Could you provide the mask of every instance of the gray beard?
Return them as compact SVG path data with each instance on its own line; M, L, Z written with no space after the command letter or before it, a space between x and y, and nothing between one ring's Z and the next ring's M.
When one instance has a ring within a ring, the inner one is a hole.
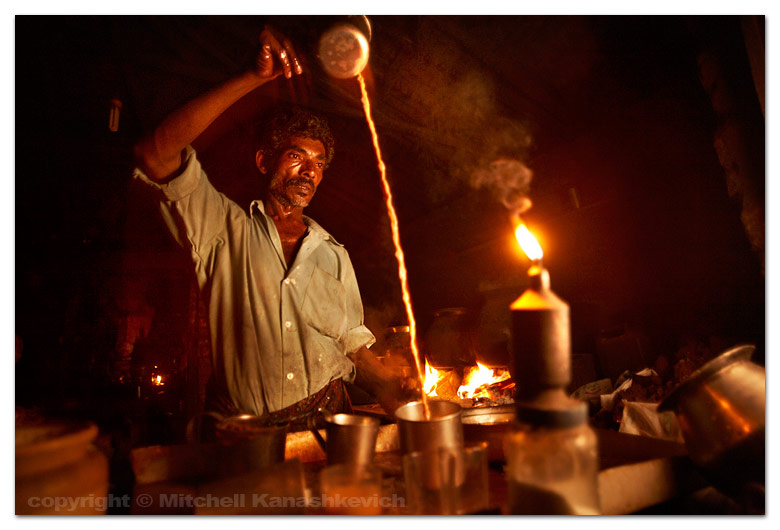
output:
M282 205L288 207L298 207L303 208L308 206L310 199L299 198L296 200L290 200L289 197L283 194L278 191L279 186L277 186L273 180L270 187L270 194ZM298 183L303 182L312 182L307 179L300 177L292 180L286 183L285 189ZM312 189L316 190L312 184Z
M303 207L308 206L308 203L301 205L289 200L285 195L279 193L275 190L271 190L270 192L273 197L283 206L288 207Z

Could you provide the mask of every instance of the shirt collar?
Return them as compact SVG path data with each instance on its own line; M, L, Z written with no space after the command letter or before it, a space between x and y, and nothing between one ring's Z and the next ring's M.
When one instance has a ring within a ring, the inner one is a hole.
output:
M309 229L310 233L322 240L329 240L339 246L343 246L334 237L311 218L303 214L303 220ZM262 214L266 222L271 221L270 217L265 211L265 207L262 200L254 200L250 205L250 217L254 217L255 207Z

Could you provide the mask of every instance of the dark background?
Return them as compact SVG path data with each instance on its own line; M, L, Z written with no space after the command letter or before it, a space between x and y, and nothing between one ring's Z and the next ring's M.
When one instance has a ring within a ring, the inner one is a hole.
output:
M575 353L595 353L598 336L611 329L629 330L644 339L643 359L649 362L691 340L724 345L745 341L757 344L759 363L764 357L764 17L677 16L372 16L371 58L365 76L398 213L415 313L424 336L439 308L464 307L487 349L502 341L508 304L525 289L528 261L516 250L509 213L496 186L478 187L472 178L497 158L517 160L534 172L529 194L534 206L522 216L541 241L555 292L571 304ZM278 101L293 101L327 114L337 139L337 155L308 212L350 250L365 303L367 323L381 340L384 328L405 320L379 175L356 80L331 80L313 59L316 39L337 17L20 16L16 18L16 161L15 308L17 404L87 414L115 390L108 382L118 335L128 316L153 310L150 332L136 342L136 370L161 361L188 388L193 387L193 361L204 348L202 322L186 256L167 235L148 192L132 179L131 146L135 139L179 105L252 64L258 30L269 21L290 36L307 59L308 75L291 83L281 78L247 96L205 132L194 145L215 186L243 206L261 195L264 185L253 165L253 124ZM122 101L119 132L108 131L110 99Z

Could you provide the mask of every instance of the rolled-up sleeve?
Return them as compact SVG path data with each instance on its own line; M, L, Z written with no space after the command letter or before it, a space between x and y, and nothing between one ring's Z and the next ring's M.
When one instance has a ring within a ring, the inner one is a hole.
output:
M134 170L133 177L143 182L147 185L161 192L166 200L171 201L177 201L193 193L199 184L202 169L198 160L192 147L190 145L185 149L182 166L183 168L180 174L166 183L158 183L150 179L139 167Z
M153 182L141 169L136 168L133 177L162 193L160 206L163 217L169 229L179 244L185 247L191 247L198 258L203 258L215 237L225 226L228 203L227 198L212 186L201 166L192 147L188 146L184 153L181 173L166 183Z

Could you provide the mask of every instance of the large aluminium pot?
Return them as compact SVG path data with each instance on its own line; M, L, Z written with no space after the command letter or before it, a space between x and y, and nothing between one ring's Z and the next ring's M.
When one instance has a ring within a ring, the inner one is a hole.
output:
M749 361L756 347L749 345L741 345L730 349L704 365L685 382L675 389L659 406L659 411L670 410L674 411L680 425L691 460L719 487L727 489L737 489L746 483L765 483L765 368Z

